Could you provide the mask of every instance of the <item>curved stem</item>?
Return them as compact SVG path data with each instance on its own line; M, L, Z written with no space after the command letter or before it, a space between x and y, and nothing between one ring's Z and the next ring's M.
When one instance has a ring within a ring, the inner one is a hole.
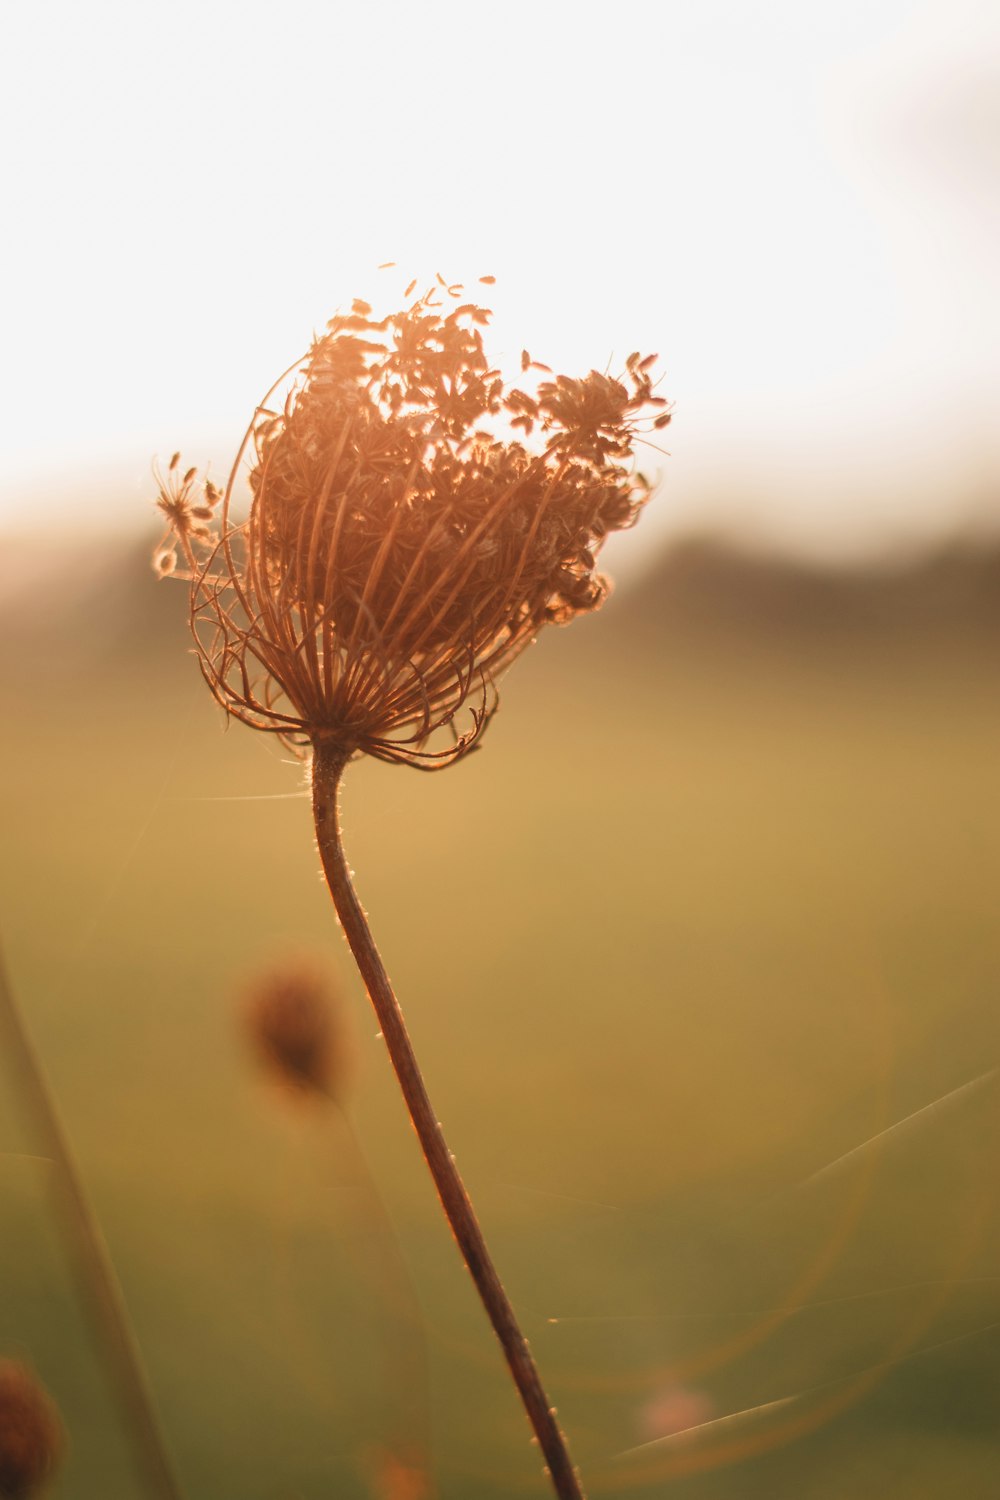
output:
M529 1349L490 1256L483 1233L428 1096L402 1014L355 891L345 859L338 818L338 790L346 759L341 749L319 740L313 747L313 804L318 846L327 882L344 931L371 998L410 1116L451 1228L501 1346L526 1412L548 1466L551 1483L560 1500L584 1500L583 1491Z
M44 1152L51 1162L66 1227L73 1244L78 1279L102 1346L109 1373L122 1407L135 1456L149 1491L158 1500L181 1500L181 1493L155 1411L152 1394L110 1253L82 1184L73 1153L25 1021L7 977L0 954L0 1037L7 1043L25 1108Z

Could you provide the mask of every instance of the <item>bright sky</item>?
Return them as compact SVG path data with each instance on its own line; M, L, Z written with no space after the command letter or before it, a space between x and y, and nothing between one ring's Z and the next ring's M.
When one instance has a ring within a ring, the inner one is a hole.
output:
M572 0L266 4L36 1L5 10L0 86L5 217L0 525L50 518L90 525L138 511L149 488L149 456L182 448L186 459L224 469L258 397L338 305L379 285L372 268L390 258L412 274L463 279L494 273L495 350L515 359L521 348L571 373L641 350L659 350L676 412L659 511L664 526L725 517L740 528L758 524L798 545L841 548L948 529L1000 490L995 413L999 368L1000 9L988 0L639 0L617 7Z

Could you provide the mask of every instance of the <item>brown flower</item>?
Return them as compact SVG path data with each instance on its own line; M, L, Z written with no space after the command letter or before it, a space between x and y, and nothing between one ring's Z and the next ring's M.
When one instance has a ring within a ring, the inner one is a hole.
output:
M0 1360L0 1497L4 1500L26 1500L40 1494L58 1459L62 1446L62 1431L54 1405L34 1376L21 1363Z
M557 375L531 391L507 387L486 357L480 331L491 315L439 278L440 285L379 321L364 301L332 319L303 362L284 401L272 406L275 387L254 418L212 526L217 490L207 490L204 505L192 504L193 473L161 489L160 504L185 555L192 590L191 617L203 672L217 700L235 717L300 749L322 740L349 756L359 752L430 769L449 763L474 746L496 706L495 680L547 622L563 623L601 603L608 585L595 571L596 554L609 532L632 525L648 492L631 469L632 442L643 413L667 403L653 394L648 359L630 355L622 382L595 371L579 380ZM249 514L236 519L234 482L247 447L251 452ZM502 431L506 428L542 435L537 452ZM428 750L429 736L447 726L453 743ZM174 554L160 546L158 569L172 571ZM465 705L472 723L460 734L453 722ZM670 417L664 410L651 424L663 427ZM522 365L549 374L525 355Z
M340 1102L347 1092L353 1070L353 1042L340 998L319 966L304 958L293 958L276 965L257 976L250 985L244 1003L244 1018L247 1033L263 1064L277 1080L301 1094L311 1094Z

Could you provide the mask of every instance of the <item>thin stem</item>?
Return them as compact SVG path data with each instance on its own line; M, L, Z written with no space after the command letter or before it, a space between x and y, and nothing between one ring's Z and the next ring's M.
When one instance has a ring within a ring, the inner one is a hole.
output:
M327 882L344 931L370 996L402 1093L449 1223L501 1346L526 1412L548 1466L549 1477L560 1500L584 1500L583 1491L529 1349L490 1256L480 1225L428 1096L402 1014L355 891L344 854L338 815L338 792L346 757L337 746L318 740L313 747L313 803L318 846Z
M181 1500L182 1495L155 1412L152 1394L110 1254L86 1193L39 1057L0 957L0 1030L26 1110L45 1156L50 1160L67 1231L72 1243L77 1277L104 1354L110 1377L123 1410L136 1461L149 1491L158 1500Z

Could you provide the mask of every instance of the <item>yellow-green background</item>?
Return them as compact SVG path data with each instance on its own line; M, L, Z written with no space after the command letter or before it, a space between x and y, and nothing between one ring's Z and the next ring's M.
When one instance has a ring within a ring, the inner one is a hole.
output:
M350 768L343 800L349 854L439 1112L592 1494L764 1500L993 1500L1000 1478L1000 1227L996 1082L987 1079L812 1182L812 1174L885 1128L998 1064L1000 830L997 569L977 560L945 562L919 576L823 581L688 550L593 619L545 636L511 674L482 752L438 777L367 763ZM43 1056L119 1270L189 1500L363 1500L373 1451L428 1428L441 1500L545 1496L537 1455L439 1211L317 871L302 771L268 738L222 725L185 647L183 587L148 580L138 557L48 580L4 615L0 910L8 967ZM0 1090L0 1354L29 1359L57 1400L70 1437L58 1500L128 1500L141 1494L55 1228L48 1188L5 1069ZM278 955L304 950L324 955L348 996L361 1060L349 1117L293 1110L260 1079L236 1023L241 985ZM818 1386L833 1409L807 1434L785 1431L803 1408L779 1408L695 1443L706 1469L680 1474L677 1447L657 1455L662 1474L619 1455L643 1440L642 1410L676 1381L721 1415ZM372 1191L391 1215L423 1311L417 1326L384 1291L393 1254ZM742 1338L758 1313L796 1300L817 1304ZM887 1360L892 1367L848 1402L840 1378ZM712 1454L735 1436L768 1450L722 1466Z

